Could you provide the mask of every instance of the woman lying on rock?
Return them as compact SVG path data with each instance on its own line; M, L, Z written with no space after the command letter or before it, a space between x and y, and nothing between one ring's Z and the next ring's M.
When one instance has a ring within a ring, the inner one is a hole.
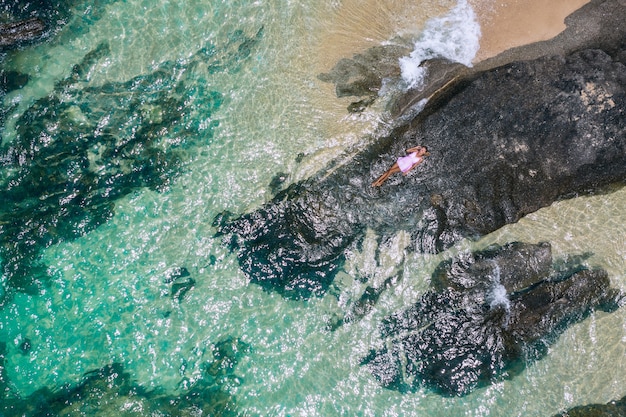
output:
M373 187L381 186L392 174L401 172L405 175L423 161L424 157L430 154L425 146L417 146L406 150L408 155L398 158L396 163L387 171L383 174L375 181L372 184Z

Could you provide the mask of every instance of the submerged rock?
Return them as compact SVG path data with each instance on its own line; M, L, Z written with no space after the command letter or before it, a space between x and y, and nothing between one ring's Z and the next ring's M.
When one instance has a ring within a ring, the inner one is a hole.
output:
M225 216L215 219L219 234L230 234L230 246L237 251L241 268L252 281L291 297L304 297L324 293L344 259L345 249L361 239L368 227L384 238L403 230L411 232L414 250L430 253L440 252L462 239L482 236L558 200L601 191L610 186L623 186L626 180L626 66L620 60L625 56L626 46L606 52L598 49L583 50L566 56L554 56L513 63L478 73L452 84L434 99L417 116L404 119L400 116L390 133L373 139L372 145L355 155L342 158L314 177L291 185L263 207L234 219ZM411 147L419 144L428 146L431 156L408 176L396 175L378 189L369 185Z
M25 86L29 80L29 76L15 71L0 71L0 97L4 97L8 93L21 88Z
M357 321L361 319L369 313L375 306L382 293L394 284L398 279L398 277L394 275L386 279L379 287L367 286L360 297L349 305L346 313L340 316L333 317L329 322L327 328L333 332L343 325L349 323Z
M175 393L168 393L159 388L147 389L136 382L120 363L113 363L86 373L77 383L51 388L42 388L25 397L18 395L6 374L5 367L10 360L6 359L6 343L0 341L0 416L30 416L119 415L122 409L122 415L179 416L239 416L236 398L232 393L234 387L241 385L241 379L236 373L238 363L251 352L251 347L237 338L227 336L216 342L212 350L213 358L204 364L202 372L191 377L183 377ZM180 370L181 375L185 375L187 363L183 361Z
M58 33L70 20L73 12L77 11L76 6L80 7L75 0L40 1L18 0L0 0L0 51L4 52L23 47L36 44L51 38ZM85 9L85 17L96 14L95 9L103 8L104 4ZM30 68L21 68L22 71L28 72ZM4 58L0 55L0 61Z
M46 275L46 268L38 262L43 249L53 244L82 236L103 224L113 215L116 201L144 187L158 191L166 189L185 163L192 146L207 146L218 123L215 116L223 101L222 93L211 88L209 78L220 71L238 72L262 37L263 30L250 34L236 29L222 44L209 44L184 60L162 62L154 71L122 82L108 82L95 86L89 83L94 67L109 54L109 47L105 42L87 54L81 62L73 66L70 75L57 83L50 94L37 100L21 114L12 115L16 120L16 137L0 146L0 252L7 296L14 289L36 293ZM173 290L173 297L181 300L193 283L191 279ZM9 112L22 111L11 106Z
M395 45L375 46L350 58L341 59L328 73L320 74L318 78L323 81L333 83L337 97L355 96L353 97L375 96L382 87L384 78L401 75L398 63L399 58L411 52L409 46Z
M189 291L194 288L196 281L195 281L186 267L177 267L169 271L164 281L167 284L171 284L170 298L178 302L182 302Z
M32 343L30 339L28 338L24 338L24 339L20 344L18 348L20 353L25 355L30 353L32 347Z
M506 376L510 377L520 372L529 360L538 360L547 353L547 347L571 324L582 320L594 310L613 311L617 306L619 292L611 288L606 271L582 269L578 266L559 273L553 269L550 247L547 243L535 245L515 243L472 254L465 254L454 260L442 263L433 275L434 289L424 294L419 302L406 310L387 318L381 327L382 336L386 341L385 347L373 351L362 362L385 387L405 391L424 386L444 395L464 395L476 388Z
M3 261L3 272L12 288L29 291L33 286L37 275L44 274L34 266L40 250L56 242L81 236L107 221L112 215L115 201L141 187L163 189L180 164L181 154L174 146L162 146L166 133L179 134L181 142L194 131L185 125L187 95L172 92L178 83L173 66L169 63L152 74L136 78L125 83L109 83L97 88L89 87L87 76L90 68L109 53L108 45L102 44L74 67L71 76L59 83L50 95L38 100L19 117L16 128L17 137L0 149L0 158L3 174L0 193L4 206L0 213L0 251Z
M4 399L0 393L0 415L42 416L95 415L114 415L123 410L129 415L187 416L191 417L203 415L235 416L239 415L235 398L227 392L223 384L208 381L209 377L198 380L191 388L182 390L178 395L169 395L158 390L149 390L137 384L119 363L114 363L87 373L77 385L67 385L54 391L46 388L37 391L25 398L8 395Z
M238 338L228 337L221 340L213 346L213 353L214 361L205 368L205 372L212 377L218 379L218 380L225 377L232 376L233 371L242 357L250 353L251 349L249 345Z

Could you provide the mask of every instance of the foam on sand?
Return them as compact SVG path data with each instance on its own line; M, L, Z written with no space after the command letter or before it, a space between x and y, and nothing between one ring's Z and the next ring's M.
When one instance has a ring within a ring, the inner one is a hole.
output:
M421 34L415 43L415 47L409 56L400 59L402 77L408 88L420 88L426 73L426 69L420 65L427 60L437 58L443 58L470 66L480 46L481 29L471 5L465 0L459 0L458 4L449 12L443 16L431 19L427 23Z

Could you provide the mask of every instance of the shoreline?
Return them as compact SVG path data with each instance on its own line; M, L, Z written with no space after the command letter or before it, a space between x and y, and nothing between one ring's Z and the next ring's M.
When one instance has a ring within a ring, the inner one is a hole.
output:
M566 29L565 18L591 1L589 0L554 0L548 3L542 0L508 0L504 1L492 0L468 0L474 10L481 28L480 48L473 60L474 64L496 56L513 48L551 39L557 36Z

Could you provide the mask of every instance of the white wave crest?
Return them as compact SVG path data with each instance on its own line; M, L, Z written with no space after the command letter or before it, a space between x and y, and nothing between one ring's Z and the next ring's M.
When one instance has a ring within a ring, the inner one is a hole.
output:
M480 27L473 9L465 0L459 0L459 2L450 12L443 16L431 19L426 24L425 28L416 42L414 49L409 56L403 57L399 60L402 76L407 88L420 88L426 74L426 68L419 66L426 60L437 58L444 58L470 66L479 48L479 42L481 34Z

